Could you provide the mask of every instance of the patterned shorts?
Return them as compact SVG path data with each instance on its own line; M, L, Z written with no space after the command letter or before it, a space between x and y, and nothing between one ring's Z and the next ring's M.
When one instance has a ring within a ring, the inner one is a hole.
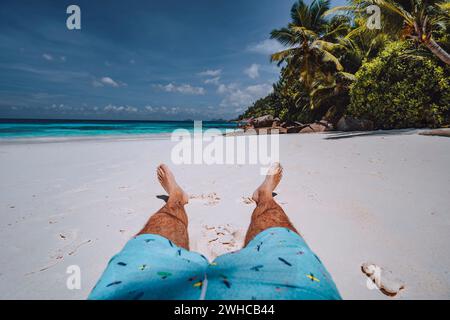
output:
M220 256L211 263L203 255L180 248L166 238L151 234L140 235L130 240L119 254L112 258L103 274L90 294L89 299L174 299L193 300L202 299L215 300L228 299L251 300L282 299L290 300L319 299L342 299L329 273L316 255L311 251L302 237L286 228L270 228L260 233L242 250Z

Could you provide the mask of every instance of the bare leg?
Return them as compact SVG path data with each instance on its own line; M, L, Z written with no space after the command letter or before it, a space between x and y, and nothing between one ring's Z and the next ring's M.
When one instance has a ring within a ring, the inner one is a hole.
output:
M170 170L167 165L163 164L157 168L157 176L159 181L169 196L166 205L162 207L159 211L152 215L142 230L137 234L155 234L163 236L179 246L189 250L189 240L187 227L188 225L188 218L184 209L184 205L188 203L188 196L176 182L174 175Z
M281 207L277 204L273 198L272 193L281 180L282 176L282 168L279 163L272 166L262 185L255 191L252 198L256 202L257 206L253 212L250 225L247 232L244 247L259 233L269 228L276 227L284 227L298 233Z

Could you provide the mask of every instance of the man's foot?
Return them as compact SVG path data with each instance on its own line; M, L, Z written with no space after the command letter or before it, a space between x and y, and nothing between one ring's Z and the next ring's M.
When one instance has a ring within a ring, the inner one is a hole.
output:
M274 163L269 170L267 175L264 181L258 189L257 188L253 195L252 198L256 203L265 198L268 199L272 198L272 193L280 182L282 177L282 173L283 169L279 163Z
M174 176L170 169L164 164L160 164L157 169L157 176L160 183L169 196L169 199L172 200L177 201L184 205L188 203L189 198L186 192L177 184Z

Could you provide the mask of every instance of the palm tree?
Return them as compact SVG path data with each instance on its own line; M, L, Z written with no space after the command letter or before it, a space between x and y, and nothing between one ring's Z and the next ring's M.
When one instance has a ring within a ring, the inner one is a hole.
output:
M314 80L318 74L323 73L328 74L344 70L337 57L331 52L341 45L329 41L329 39L338 34L344 29L343 24L331 24L324 18L324 13L328 11L330 7L330 0L315 0L308 6L303 0L299 0L292 6L291 13L291 21L287 27L276 29L271 32L271 38L277 40L288 48L270 56L272 62L276 61L280 65L286 61L286 67L285 74L288 79L296 79L300 78L306 88L311 90Z
M346 108L350 101L349 94L350 86L356 79L353 74L345 72L336 72L335 74L328 76L323 76L315 81L313 85L313 90L309 93L310 103L310 107L318 118L323 118L333 124L336 124L344 114Z
M446 28L450 20L450 8L448 0L350 0L350 5L337 7L334 8L325 13L325 15L339 11L351 11L356 17L361 17L369 5L376 5L381 8L382 18L382 32L401 39L408 38L413 40L429 49L433 54L446 64L450 65L450 54L443 49L433 38L433 32ZM364 32L370 32L365 23L359 27L352 31L348 36L349 39L354 35Z

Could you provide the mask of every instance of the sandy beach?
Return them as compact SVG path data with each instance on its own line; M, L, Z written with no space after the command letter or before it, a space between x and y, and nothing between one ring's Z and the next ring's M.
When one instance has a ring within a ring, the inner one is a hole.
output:
M248 198L263 179L257 165L172 165L170 158L173 142L167 139L111 138L52 142L0 141L0 299L85 299L109 260L143 225L151 214L162 206L164 191L155 179L155 168L161 162L167 163L173 170L180 184L192 197L187 209L190 220L189 228L191 249L202 253L211 259L221 253L238 249L242 244L254 205ZM392 131L349 135L344 133L291 135L280 136L280 159L284 169L284 178L277 190L277 199L298 229L329 270L344 299L391 299L377 290L368 290L367 278L361 271L361 265L370 261L389 271L404 283L405 288L395 299L450 299L450 180L450 140L444 137L422 136L415 131ZM78 265L81 270L81 290L70 290L66 288L67 266ZM218 233L225 234L224 238L217 237Z

